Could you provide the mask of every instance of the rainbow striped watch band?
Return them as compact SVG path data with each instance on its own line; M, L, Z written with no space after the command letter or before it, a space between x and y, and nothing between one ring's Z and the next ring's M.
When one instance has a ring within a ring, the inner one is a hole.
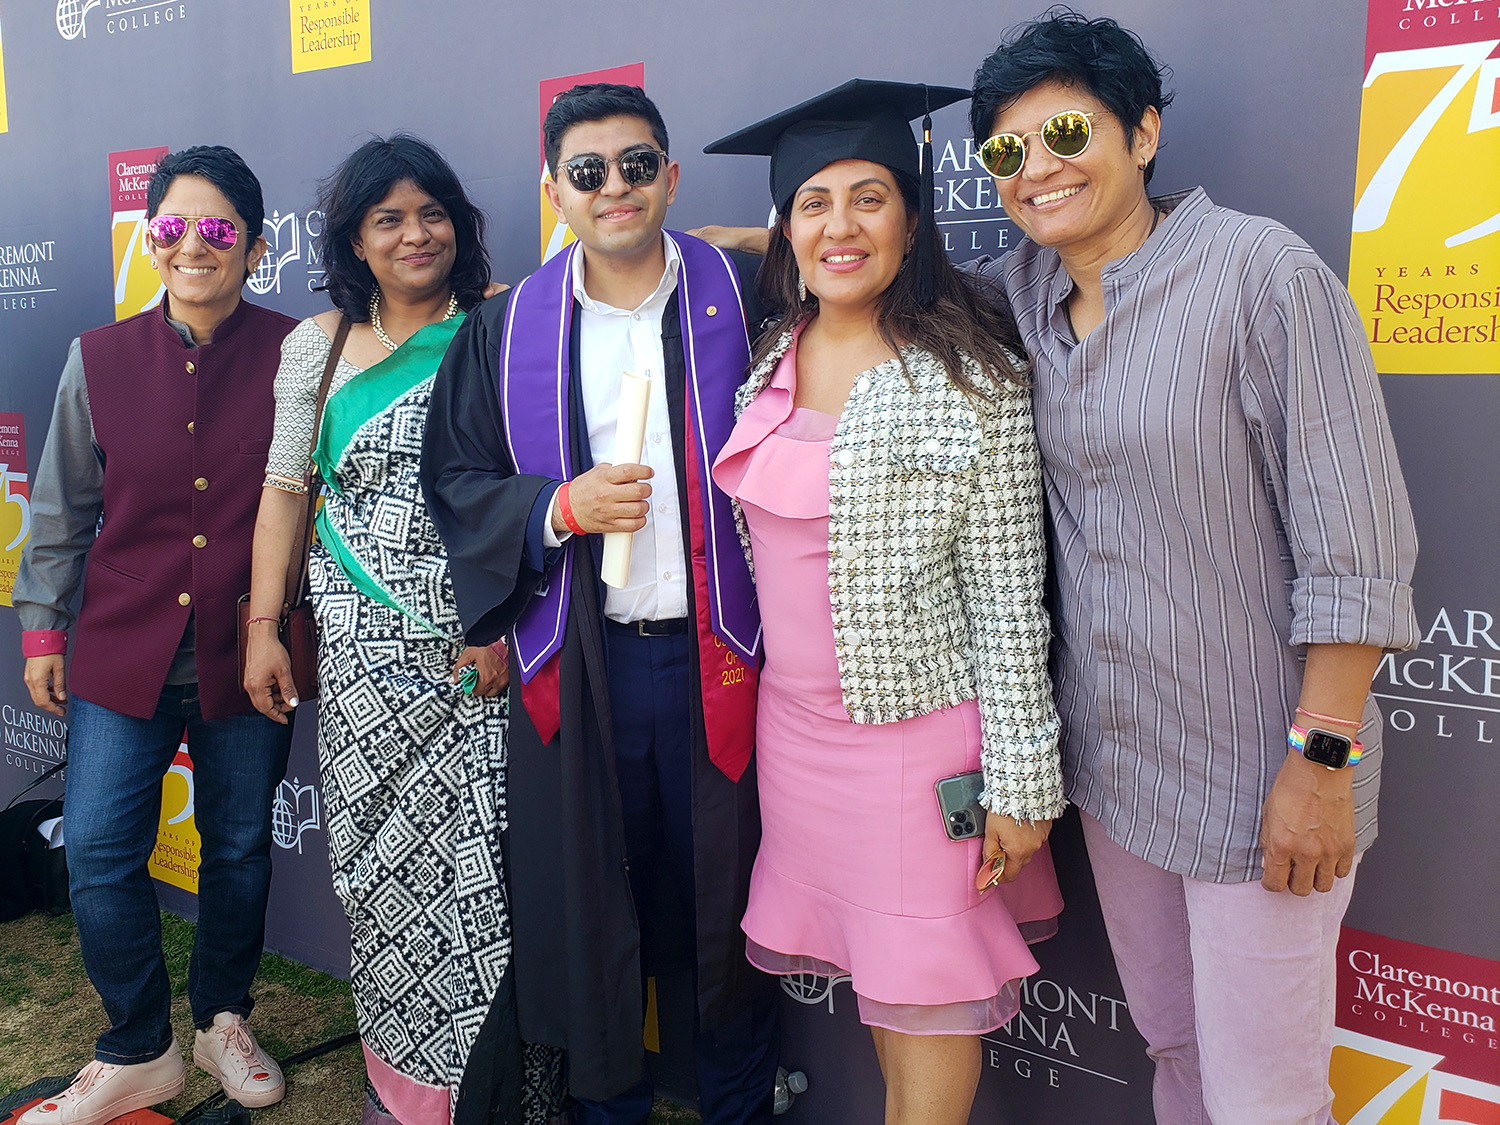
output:
M1310 728L1301 727L1294 724L1290 728L1287 739L1288 747L1302 755L1305 750L1305 745L1309 734L1314 731L1332 736L1342 740L1346 737L1316 727ZM1357 740L1352 740L1347 761L1344 768L1353 766L1361 759L1364 749L1362 743Z

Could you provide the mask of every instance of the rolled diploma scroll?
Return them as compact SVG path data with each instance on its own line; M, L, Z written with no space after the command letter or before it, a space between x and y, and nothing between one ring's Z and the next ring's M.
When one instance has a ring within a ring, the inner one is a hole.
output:
M625 369L622 374L613 464L639 463L642 454L651 384L649 370L644 376ZM628 583L633 532L611 532L604 535L602 570L603 581L612 588L623 588Z

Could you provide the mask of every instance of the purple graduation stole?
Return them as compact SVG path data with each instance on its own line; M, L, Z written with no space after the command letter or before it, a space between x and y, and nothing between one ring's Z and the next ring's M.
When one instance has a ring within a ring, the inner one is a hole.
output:
M702 692L710 758L733 781L742 776L754 745L754 705L761 631L754 589L738 537L729 497L712 482L710 467L734 427L733 396L748 372L749 344L737 276L726 255L694 237L670 232L679 250L678 298L686 376L684 449ZM511 457L518 472L566 480L572 477L569 356L573 299L573 265L582 247L576 242L519 284L509 301L499 352L499 394ZM523 701L543 742L550 742L558 728L557 656L564 639L578 536L572 538L551 575L535 591L516 622L510 660L521 678Z

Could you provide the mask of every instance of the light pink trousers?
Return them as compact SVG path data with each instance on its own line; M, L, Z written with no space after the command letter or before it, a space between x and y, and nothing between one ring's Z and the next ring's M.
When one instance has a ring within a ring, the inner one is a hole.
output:
M1108 838L1100 822L1084 813L1083 828L1110 942L1132 1017L1155 1064L1153 1100L1158 1125L1330 1125L1333 1093L1327 1082L1334 1027L1336 946L1355 875L1338 880L1332 892L1304 897L1265 891L1259 883L1219 884L1174 875L1127 852Z

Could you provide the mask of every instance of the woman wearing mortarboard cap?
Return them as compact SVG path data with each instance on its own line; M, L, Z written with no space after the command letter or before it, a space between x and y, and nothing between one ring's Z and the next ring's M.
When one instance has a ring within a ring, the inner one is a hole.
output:
M734 497L756 574L766 634L756 733L764 834L744 923L750 960L770 973L849 973L886 1078L886 1122L966 1122L980 1071L979 1035L1003 1025L1016 1011L1019 979L1037 970L1026 942L1051 935L1061 903L1044 838L1064 807L1047 662L1048 620L1040 604L1045 560L1036 447L1020 345L1010 316L958 275L941 252L931 210L930 145L922 166L908 121L969 95L960 89L856 80L712 144L705 151L769 155L777 221L758 284L782 317L760 341L739 399L740 421L713 468L716 482ZM938 780L982 770L976 837L953 842L933 790Z

